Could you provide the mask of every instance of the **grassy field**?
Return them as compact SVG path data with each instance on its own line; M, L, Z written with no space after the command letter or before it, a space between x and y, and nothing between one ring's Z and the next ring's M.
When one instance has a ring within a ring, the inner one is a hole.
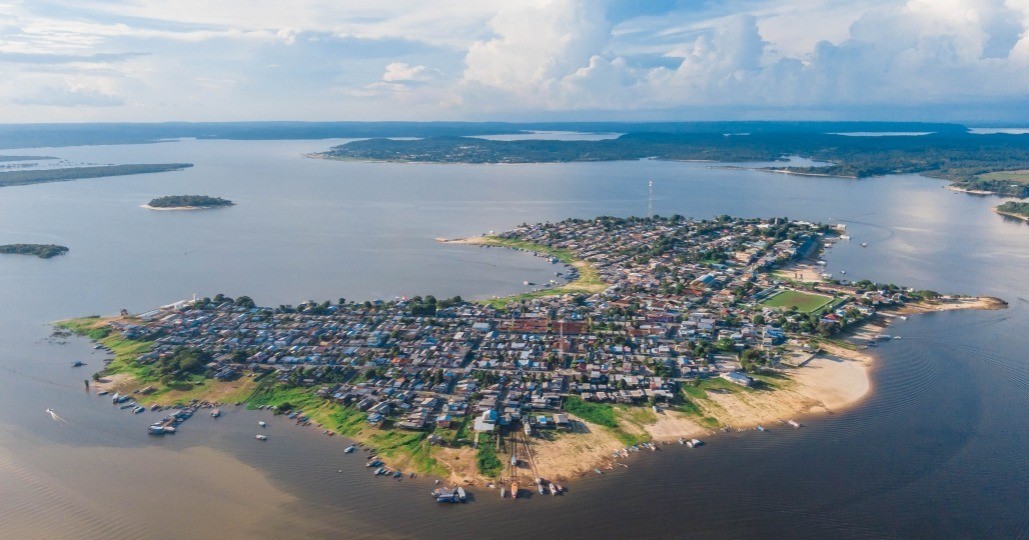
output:
M810 313L819 310L832 302L833 298L826 295L808 293L791 290L783 290L777 294L761 302L761 305L773 308L785 308L796 307L799 312L806 313Z
M496 308L503 308L510 304L538 297L555 296L572 293L583 293L592 294L603 291L608 286L600 278L595 269L586 262L575 257L572 252L562 249L556 249L522 240L491 236L483 239L482 245L526 250L554 257L566 264L573 266L579 272L579 277L574 281L562 286L523 293L486 301L489 306Z
M978 178L982 180L994 180L1005 181L1024 184L1029 183L1029 170L1017 170L1015 171L1001 171L988 173L979 175Z

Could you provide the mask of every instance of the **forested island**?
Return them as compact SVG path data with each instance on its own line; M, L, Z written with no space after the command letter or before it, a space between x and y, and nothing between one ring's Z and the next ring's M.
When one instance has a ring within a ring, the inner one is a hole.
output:
M32 161L37 160L50 160L57 159L56 157L48 156L33 156L11 155L0 155L0 162Z
M1016 171L1029 169L1029 136L998 134L986 135L948 132L917 136L888 136L866 137L807 132L709 133L628 133L616 139L593 141L526 140L502 141L465 137L433 137L416 140L371 139L350 142L318 155L325 158L403 162L457 163L538 163L631 160L647 158L728 162L774 161L794 155L832 164L820 167L768 167L779 172L861 178L891 174L917 173L949 180L962 189L987 191L1005 196L1029 197L1029 185L1024 178L1009 175L1002 178L990 175L998 171Z
M58 255L62 255L70 250L67 247L53 244L9 244L5 245L0 245L0 254L12 254L33 255L44 259L48 259Z
M169 163L165 164L133 164L98 166L73 167L65 168L0 172L0 187L27 185L42 183L70 181L82 179L129 175L164 172L184 169L193 166L189 163Z
M995 208L995 212L1005 215L1029 221L1029 202L1024 202L1008 201Z
M212 197L204 195L178 195L176 196L164 196L153 199L145 206L152 209L180 209L211 208L229 206L234 204L232 201L218 197Z

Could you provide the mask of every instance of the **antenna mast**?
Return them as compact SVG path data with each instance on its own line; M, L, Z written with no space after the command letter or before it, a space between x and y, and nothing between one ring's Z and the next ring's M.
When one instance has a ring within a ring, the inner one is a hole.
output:
M651 179L648 183L648 194L647 217L648 219L653 217L653 201L654 197L653 192L653 182Z

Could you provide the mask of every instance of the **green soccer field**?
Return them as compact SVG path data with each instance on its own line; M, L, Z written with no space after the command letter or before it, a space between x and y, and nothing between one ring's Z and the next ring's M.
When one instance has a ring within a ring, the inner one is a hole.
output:
M832 302L833 298L826 295L807 293L790 290L784 290L760 303L761 305L773 308L788 308L794 305L800 312L807 313L811 313L823 307Z

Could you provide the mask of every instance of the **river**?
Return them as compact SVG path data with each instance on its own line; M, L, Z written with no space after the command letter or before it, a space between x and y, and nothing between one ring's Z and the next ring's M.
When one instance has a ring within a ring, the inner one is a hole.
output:
M1029 228L988 210L999 200L952 193L935 180L912 175L859 180L803 177L662 161L523 165L423 165L326 161L302 157L340 141L249 141L184 140L142 145L25 149L7 153L57 156L75 163L192 162L190 170L0 189L0 242L59 243L72 251L51 260L0 256L0 534L15 538L354 537L699 537L1026 537L1029 533L1029 413L1025 335L1029 325ZM674 447L630 460L630 467L571 482L567 496L502 501L494 490L475 488L473 504L451 507L431 502L429 479L384 480L369 476L360 457L341 453L345 442L258 412L229 407L219 420L198 414L175 437L153 438L143 433L153 413L133 415L84 390L82 380L103 364L84 339L49 341L50 321L82 315L142 311L196 294L250 295L262 306L344 298L360 300L418 294L480 298L519 291L523 280L546 281L553 267L523 253L440 244L433 238L466 236L532 222L601 215L644 215L652 179L657 214L779 216L846 224L853 241L839 243L829 254L829 271L945 292L994 295L1011 302L1005 311L924 314L893 325L890 332L904 337L878 348L870 397L848 411L806 419L804 428L719 435L697 450ZM207 211L155 212L138 207L157 195L204 194L232 199L237 206ZM269 422L267 443L253 440L260 418ZM66 422L52 420L45 409L56 410ZM86 360L87 367L70 368L73 359Z

